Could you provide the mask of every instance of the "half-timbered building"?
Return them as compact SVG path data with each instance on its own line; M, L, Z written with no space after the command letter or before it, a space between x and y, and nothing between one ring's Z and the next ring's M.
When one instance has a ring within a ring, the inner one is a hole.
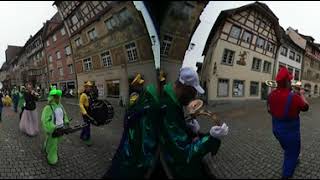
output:
M320 93L319 91L320 85L320 48L319 50L320 44L314 43L314 39L313 37L300 34L303 38L307 41L306 46L302 68L303 69L302 80L302 85L305 89L306 93L309 97L318 97Z
M291 34L295 33L295 37L299 36L300 40L304 38L300 37L296 30L292 31L289 27L286 31L282 28L280 29L281 35L281 45L277 55L277 57L274 76L278 72L281 67L285 67L288 68L289 72L293 74L294 80L299 81L301 80L302 68L302 64L305 50L305 43L303 43L300 47L300 44L295 42L295 40L292 35L290 37L289 33Z
M201 82L204 87L206 92L205 97L209 102L229 100L260 99L266 99L269 89L264 82L267 80L271 80L274 69L276 55L280 44L280 36L278 19L274 13L270 10L268 6L263 3L256 2L238 8L222 11L218 17L208 37L203 53L205 57L203 64L201 75Z
M54 1L62 18L70 37L71 44L78 84L80 88L87 80L93 81L98 87L100 98L121 98L123 102L127 102L129 94L129 80L139 72L145 80L145 84L156 83L155 71L151 41L142 16L140 12L135 7L132 1L123 2L119 1Z
M182 66L186 51L188 50L191 39L196 29L200 23L199 17L208 3L208 1L173 1L167 4L169 4L164 13L164 17L160 24L160 34L161 46L160 50L161 60L161 69L163 69L166 75L167 82L171 82L176 80L178 76L179 70ZM190 48L191 51L191 45Z

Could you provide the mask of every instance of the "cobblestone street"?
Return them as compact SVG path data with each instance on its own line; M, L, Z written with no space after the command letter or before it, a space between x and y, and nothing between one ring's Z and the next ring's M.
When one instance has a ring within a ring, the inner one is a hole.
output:
M218 178L261 178L270 179L281 178L281 174L283 155L280 145L273 135L272 130L271 117L266 110L265 102L251 106L245 104L240 108L236 108L231 111L223 112L218 114L221 119L229 125L229 135L223 139L220 150L212 162L213 172ZM320 148L320 125L319 116L320 100L311 100L311 107L307 113L301 113L301 145L300 164L297 168L295 173L294 178L304 178L320 179L320 174L319 168L320 164ZM208 131L211 126L210 122L204 120L199 122L204 131Z
M44 155L41 151L41 146L43 142L44 138L42 134L33 138L27 137L18 130L18 115L14 113L11 108L4 108L3 121L0 131L0 156L1 160L0 167L0 178L100 178L108 168L121 136L123 110L116 105L114 105L116 111L114 120L108 125L101 127L93 127L92 130L93 147L86 147L79 139L79 132L65 136L63 141L59 147L59 162L56 167L52 167L47 164ZM229 125L230 129L229 135L223 139L222 145L220 150L211 163L213 173L219 178L281 178L282 154L279 143L275 139L271 130L271 117L266 113L265 102L261 102L253 105L246 104L241 107L219 112L218 116ZM302 139L301 162L296 171L294 178L320 178L320 172L318 167L320 166L320 150L317 148L320 144L319 140L320 134L319 128L320 124L318 120L319 115L316 110L320 107L320 100L313 100L311 107L309 112L301 114L301 129ZM63 103L72 120L73 125L80 123L80 117L76 100L71 100L67 99ZM212 125L209 120L199 120L202 131L207 132ZM38 102L38 111L44 106L45 102Z
M80 131L64 136L64 139L59 146L59 163L54 167L52 167L47 164L45 156L41 149L44 139L44 137L42 133L38 136L31 138L26 136L19 131L19 121L18 115L13 112L12 108L7 107L3 109L3 122L0 128L0 157L1 161L0 166L0 178L79 178L83 179L90 178L101 178L110 165L111 159L121 137L122 129L122 118L123 110L115 105L115 119L109 124L102 127L92 127L92 133L93 147L86 147L79 139ZM73 120L71 124L72 125L80 124L81 120L79 112L79 108L75 99L66 99L63 103L68 114ZM45 104L47 102L39 102L37 108L40 116L40 112Z

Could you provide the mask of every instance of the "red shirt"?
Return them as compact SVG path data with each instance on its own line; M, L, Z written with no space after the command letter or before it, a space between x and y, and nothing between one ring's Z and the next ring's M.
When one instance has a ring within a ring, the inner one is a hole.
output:
M283 118L285 114L285 108L290 90L289 89L279 88L280 89L276 89L271 92L268 98L268 103L270 108L270 112L274 117L279 118ZM291 118L297 118L299 115L300 111L307 111L309 106L302 99L299 95L295 94L292 97L291 105L290 103L289 107L288 116Z

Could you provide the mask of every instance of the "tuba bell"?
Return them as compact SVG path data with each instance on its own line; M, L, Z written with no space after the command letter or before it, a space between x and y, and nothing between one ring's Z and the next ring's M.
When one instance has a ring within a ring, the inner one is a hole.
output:
M216 113L214 113L208 110L203 109L203 101L199 99L198 99L191 101L187 107L188 114L188 118L187 119L191 120L196 118L197 117L201 116L205 116L209 118L213 123L215 125L220 126L221 124L221 123L218 119Z

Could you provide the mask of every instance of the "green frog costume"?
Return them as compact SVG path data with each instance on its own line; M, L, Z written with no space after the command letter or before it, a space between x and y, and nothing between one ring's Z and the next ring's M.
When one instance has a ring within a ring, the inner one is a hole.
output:
M48 101L48 105L45 106L42 112L41 120L43 129L45 134L44 150L46 154L48 163L51 165L55 165L58 161L58 145L59 143L62 139L62 137L52 137L52 133L58 128L60 128L64 126L68 126L69 122L69 120L64 109L62 104L59 101L58 103L54 100L54 96L59 96L61 99L62 93L62 91L55 88L52 88L52 89L49 94Z
M148 85L139 95L139 97L135 99L134 103L130 103L125 116L124 123L124 129L121 141L112 161L112 164L108 171L104 176L104 178L143 178L150 169L152 169L155 164L156 158L156 153L158 146L158 133L157 128L160 121L158 114L159 114L159 97L157 89L154 85Z
M163 155L168 169L169 169L170 173L173 178L207 178L206 172L201 168L202 164L202 160L205 155L210 152L216 154L220 146L221 141L218 139L213 137L208 133L203 135L202 137L195 140L188 133L189 130L185 120L184 114L183 107L178 100L174 90L173 84L169 83L164 86L164 90L161 99L161 105L166 107L165 114L160 126L160 142Z

